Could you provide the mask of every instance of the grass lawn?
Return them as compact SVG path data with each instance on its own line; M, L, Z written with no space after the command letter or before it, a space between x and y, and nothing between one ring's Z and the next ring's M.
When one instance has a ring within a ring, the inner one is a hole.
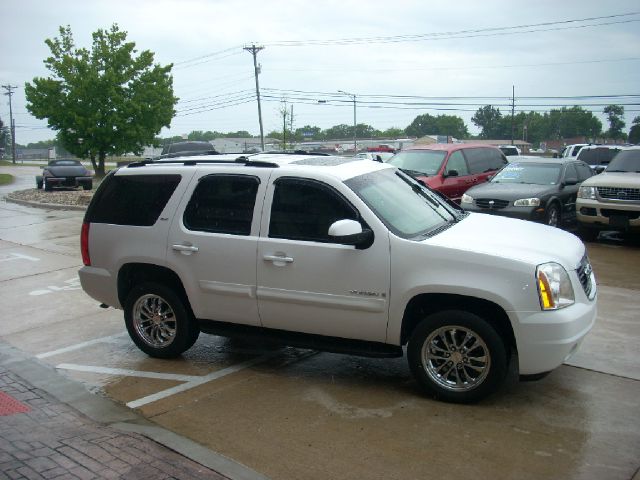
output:
M0 186L8 185L9 184L13 183L14 179L14 178L12 175L8 174L0 174Z

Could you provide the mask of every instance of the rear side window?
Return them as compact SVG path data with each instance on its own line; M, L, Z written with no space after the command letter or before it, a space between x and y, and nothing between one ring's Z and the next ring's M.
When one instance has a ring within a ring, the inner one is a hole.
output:
M257 177L242 175L230 175L222 174L203 177L199 182L185 210L184 217L184 224L187 229L205 232L241 235L250 235L257 190L260 182Z
M470 149L465 149L464 154L467 159L471 173L476 174L483 173L500 169L507 163L500 151L487 148L472 148Z
M105 178L97 191L85 217L85 222L135 226L153 226L175 190L181 179L181 175L110 175Z

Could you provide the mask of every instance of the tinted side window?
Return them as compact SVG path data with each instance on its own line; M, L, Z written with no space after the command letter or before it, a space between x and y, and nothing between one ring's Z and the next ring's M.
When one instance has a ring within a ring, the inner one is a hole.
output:
M445 174L452 170L456 170L459 176L469 175L469 170L467 164L463 155L461 151L454 151L451 155L447 163Z
M589 167L589 166L583 163L579 163L575 165L578 173L578 181L581 182L592 176L592 171Z
M488 149L488 161L490 170L498 170L508 163L508 161L501 152L496 150Z
M331 224L338 220L345 219L358 220L358 214L354 207L345 200L339 193L327 186L316 181L287 178L280 178L276 183L272 207L269 230L269 237L330 243L331 239L328 235L328 230Z
M257 191L260 183L258 177L222 174L203 177L199 182L185 210L184 217L184 225L189 230L240 235L249 235L250 233Z
M120 176L110 175L105 178L97 191L85 217L85 221L97 223L138 226L153 226L182 178L180 175L136 175Z
M469 166L470 172L473 174L483 173L490 170L490 161L488 153L490 153L489 149L481 148L473 148L469 149L465 149L464 154L466 156Z
M565 170L564 176L564 180L573 179L578 180L578 174L574 165L575 164L567 164Z

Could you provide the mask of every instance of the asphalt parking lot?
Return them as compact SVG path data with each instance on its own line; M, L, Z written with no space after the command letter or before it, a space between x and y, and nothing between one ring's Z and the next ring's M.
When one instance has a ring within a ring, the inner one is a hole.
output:
M257 345L202 335L194 347L178 360L157 360L143 355L126 336L121 311L102 309L80 289L77 272L80 265L79 234L83 211L37 209L0 201L0 269L1 339L85 385L88 389L134 409L152 421L274 479L446 478L489 478L636 479L640 463L640 363L637 346L640 339L640 245L610 236L586 245L599 283L599 314L597 323L578 353L569 362L539 382L519 383L514 372L502 391L479 405L467 406L445 404L420 396L404 359L376 360L285 347ZM0 188L0 196L15 188L32 188L31 169L23 168L15 186Z

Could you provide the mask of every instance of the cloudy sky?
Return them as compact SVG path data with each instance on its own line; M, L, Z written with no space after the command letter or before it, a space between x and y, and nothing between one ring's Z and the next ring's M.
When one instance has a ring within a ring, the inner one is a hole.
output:
M54 133L25 110L24 83L49 74L42 62L50 53L43 40L57 36L59 25L70 25L78 47L90 47L92 31L117 23L139 50L151 50L159 64L173 63L175 95L181 99L170 129L162 130L161 136L185 134L193 130L246 131L259 135L252 56L242 47L253 44L265 47L259 54L264 133L282 128L281 101L284 97L294 108L294 128L312 124L323 128L353 122L353 103L340 90L356 95L358 123L367 123L378 129L405 127L420 113L460 115L474 134L478 130L469 120L480 105L493 104L508 113L514 86L516 111L545 110L564 105L581 104L598 115L606 126L602 106L611 103L624 104L627 131L633 118L640 115L640 89L640 4L635 0L536 0L430 2L426 0L398 0L394 2L373 0L107 0L2 0L0 85L18 85L12 100L19 144L53 138ZM8 124L9 113L8 96L0 99L0 117Z

